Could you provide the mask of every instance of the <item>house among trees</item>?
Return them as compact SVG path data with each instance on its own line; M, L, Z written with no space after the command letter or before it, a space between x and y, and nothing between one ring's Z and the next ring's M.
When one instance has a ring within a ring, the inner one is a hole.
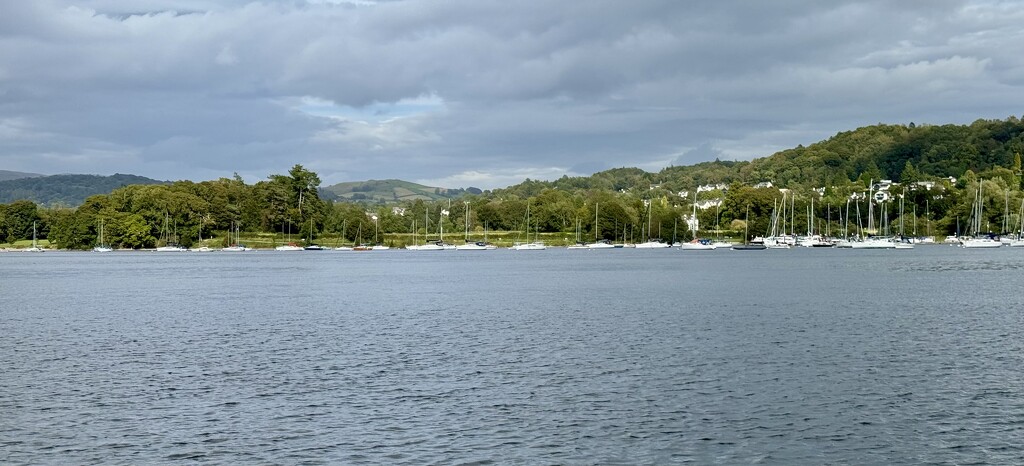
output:
M717 190L724 191L728 191L728 186L722 182L718 184L710 184L698 186L697 193L706 192Z
M722 199L711 199L707 200L703 200L696 203L697 209L704 210L715 207L718 207L722 205Z

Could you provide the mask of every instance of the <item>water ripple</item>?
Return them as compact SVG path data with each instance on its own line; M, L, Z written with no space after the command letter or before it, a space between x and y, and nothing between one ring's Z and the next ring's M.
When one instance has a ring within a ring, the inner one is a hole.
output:
M788 255L575 255L563 250L530 259L497 250L493 256L347 255L218 257L160 258L151 256L58 254L4 262L0 311L0 455L6 464L271 463L300 464L920 464L1014 464L1024 457L1024 337L1024 298L1014 279L1023 265L1014 252L973 254L954 248L919 249L911 255L853 254L842 251L796 251Z

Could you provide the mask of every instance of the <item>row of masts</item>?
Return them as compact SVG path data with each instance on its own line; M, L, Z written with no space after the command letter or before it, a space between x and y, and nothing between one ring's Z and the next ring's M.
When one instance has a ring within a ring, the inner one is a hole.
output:
M888 207L887 203L881 203L878 215L878 226L875 222L874 202L872 200L873 191L869 189L867 194L868 210L866 217L867 224L863 228L864 223L861 216L860 203L855 203L848 199L845 208L845 213L841 210L839 214L838 223L843 226L842 237L848 237L858 236L862 238L880 233L884 235L889 235L888 214ZM777 198L773 203L773 209L767 233L768 237L798 236L797 231L795 196L784 194L780 202ZM812 198L806 209L805 215L807 224L806 236L823 235L831 238L832 214L833 209L830 204L826 207L825 232L820 231L821 227L815 224L818 218L814 213L814 201ZM899 200L899 236L905 236L904 213L904 200L906 193L905 188ZM856 219L856 232L851 234L850 209L852 202ZM912 235L917 236L917 213L915 205L913 215L914 222ZM931 235L931 227L930 218L926 217L926 223L927 235ZM928 202L926 199L926 211Z

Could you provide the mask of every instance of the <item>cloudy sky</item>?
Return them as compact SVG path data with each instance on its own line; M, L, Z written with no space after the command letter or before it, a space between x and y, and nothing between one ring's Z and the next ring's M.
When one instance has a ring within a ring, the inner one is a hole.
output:
M239 174L252 183L299 163L319 173L325 185L343 181L396 178L447 187L503 187L524 180L588 174L612 167L635 166L651 171L718 158L741 161L830 137L837 132L875 123L959 123L1024 115L1024 1L843 1L516 0L265 0L0 0L0 169L44 173L129 173L160 179L207 180Z

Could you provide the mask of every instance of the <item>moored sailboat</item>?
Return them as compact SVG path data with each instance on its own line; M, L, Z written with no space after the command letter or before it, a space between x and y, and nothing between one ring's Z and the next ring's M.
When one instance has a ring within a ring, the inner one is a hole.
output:
M510 248L514 250L546 250L545 242L539 241L539 223L537 226L535 240L529 243L530 208L529 201L527 204L527 211L524 232L525 230L527 242L521 243L517 242Z
M748 241L749 235L749 204L746 209L745 222L744 244L736 244L732 246L731 250L763 250L767 248L763 243L752 243Z
M979 180L979 184L974 205L972 209L972 220L970 228L972 235L961 240L961 246L964 248L998 248L1002 246L999 240L995 239L992 235L985 235L981 233L982 228L983 208L984 201L983 198L983 180Z
M33 222L33 230L32 247L24 249L27 252L44 252L45 250L39 247L38 244L37 239L36 222Z
M98 240L96 245L93 249L94 252L112 252L114 248L112 248L104 242L104 222L100 219L99 226L99 231Z
M156 252L185 252L188 250L177 243L176 223L173 234L171 232L169 225L169 214L165 213L165 220L162 232L162 240L164 244L155 249Z

